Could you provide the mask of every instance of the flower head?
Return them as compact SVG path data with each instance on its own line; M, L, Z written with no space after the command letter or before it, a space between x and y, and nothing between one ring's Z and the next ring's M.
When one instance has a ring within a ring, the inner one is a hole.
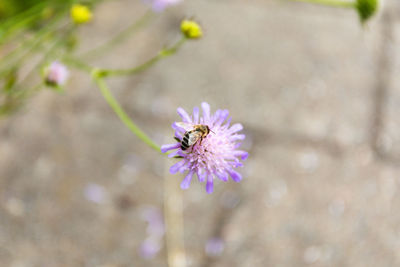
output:
M170 6L175 5L181 2L183 0L144 0L147 2L152 6L153 11L157 12L161 12L165 9Z
M88 7L84 5L78 4L74 4L71 8L70 13L71 17L74 22L74 23L79 24L85 23L91 20L92 18L92 13Z
M53 61L45 70L45 83L51 86L60 86L64 85L69 76L69 72L66 66L57 61Z
M187 189L194 174L197 174L199 181L202 182L206 181L206 189L207 193L213 193L213 184L214 178L218 178L223 181L228 181L229 175L235 182L239 182L243 177L233 169L243 166L240 160L244 160L248 157L248 153L238 149L241 145L240 141L244 139L246 135L237 133L243 129L241 124L234 124L230 126L231 118L227 119L229 114L228 110L218 110L213 114L210 113L210 107L208 103L202 102L203 116L200 118L199 108L195 107L193 110L193 116L189 116L183 108L178 108L177 111L181 117L184 124L192 125L196 125L200 124L209 126L210 131L208 134L185 150L182 151L181 142L161 146L161 151L164 153L170 150L176 150L169 154L169 157L178 157L182 160L170 167L170 172L173 174L178 172L183 173L188 172L181 184L181 189ZM180 126L182 123L173 123L172 127L175 131L175 136L178 140L182 140L188 129L184 129Z
M192 20L183 20L181 23L181 31L186 38L191 39L196 39L201 38L203 34L200 25L196 22Z

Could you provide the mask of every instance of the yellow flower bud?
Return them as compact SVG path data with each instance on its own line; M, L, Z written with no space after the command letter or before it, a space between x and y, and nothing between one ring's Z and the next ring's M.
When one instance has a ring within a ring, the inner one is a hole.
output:
M203 34L200 26L197 22L190 20L183 20L181 24L181 31L184 35L186 37L190 39L196 39L201 38Z
M78 4L74 4L71 9L70 12L71 17L74 22L74 23L79 24L85 23L91 20L92 18L92 14L90 10L87 6Z

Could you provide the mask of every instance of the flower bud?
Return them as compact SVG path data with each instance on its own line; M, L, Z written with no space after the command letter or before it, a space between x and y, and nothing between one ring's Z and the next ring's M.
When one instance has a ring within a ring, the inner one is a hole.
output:
M200 25L196 22L192 20L183 20L181 24L181 31L187 39L196 39L201 38L203 34Z
M92 18L92 13L88 7L84 5L79 4L75 4L71 7L70 14L70 15L72 19L75 24L81 24L89 22Z
M355 6L360 18L361 22L363 23L365 22L373 16L377 11L379 7L379 0L357 0Z
M44 78L47 85L55 87L63 86L67 80L69 76L69 72L65 65L62 64L57 61L54 61L45 69L44 74L45 72L45 76Z

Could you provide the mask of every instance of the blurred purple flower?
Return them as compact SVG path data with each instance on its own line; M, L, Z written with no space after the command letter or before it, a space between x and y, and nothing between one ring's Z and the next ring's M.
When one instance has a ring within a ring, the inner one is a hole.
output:
M66 66L62 64L57 61L54 61L49 65L45 71L45 80L47 84L56 86L60 86L64 85L69 76L69 72Z
M164 224L161 211L158 208L154 207L147 207L142 211L141 216L148 224L147 233L152 236L157 236L162 237L164 234Z
M152 258L160 251L161 247L161 240L157 239L159 238L154 238L151 236L149 237L143 241L140 247L139 252L140 256L146 259L150 259Z
M223 251L225 246L225 242L220 238L216 237L212 237L214 238L211 238L206 242L205 249L206 254L209 256L215 257L221 255Z
M92 183L91 183L87 185L84 191L84 194L86 198L90 201L95 203L100 204L104 202L106 197L106 192L104 188L100 185Z
M165 230L163 219L161 211L158 208L151 206L142 209L141 214L141 218L148 223L147 232L147 237L142 243L140 247L139 252L140 256L146 259L151 259L161 250L163 242L163 238Z
M183 0L143 0L147 3L152 6L152 9L156 12L161 12L165 9L170 6L175 5L181 2Z
M235 182L239 182L243 177L233 169L244 165L239 160L244 160L248 157L248 153L237 149L242 145L238 141L244 140L246 135L237 133L243 129L241 124L237 123L230 126L231 118L224 124L229 114L228 110L218 110L213 114L210 113L210 107L208 103L203 102L201 106L203 110L203 117L199 117L199 108L195 107L193 110L193 116L189 116L183 108L178 108L177 110L184 123L189 124L205 124L210 128L211 132L200 143L199 141L185 151L181 150L181 142L161 146L161 151L164 153L170 150L176 150L168 155L171 157L182 157L182 160L170 167L170 171L173 175L178 172L183 173L189 171L181 184L181 189L188 189L193 175L196 173L200 182L207 181L206 186L207 193L213 193L213 181L215 176L224 181L228 181L229 174ZM182 128L173 122L172 127L175 131L175 137L182 140L186 130Z

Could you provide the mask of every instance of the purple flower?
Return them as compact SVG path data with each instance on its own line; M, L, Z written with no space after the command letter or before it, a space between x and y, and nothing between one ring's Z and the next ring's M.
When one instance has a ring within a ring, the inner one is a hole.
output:
M65 65L62 64L57 61L53 61L47 68L45 72L45 80L47 84L55 86L60 86L64 85L69 76L69 72Z
M225 247L225 243L221 238L217 237L215 237L208 239L205 246L205 250L206 254L212 257L215 257L221 255Z
M242 125L238 123L230 126L231 118L227 119L229 114L228 110L218 110L213 114L210 113L210 107L208 103L203 102L201 105L203 110L203 117L200 117L199 110L196 106L193 110L193 116L189 116L183 108L177 108L178 113L181 117L184 124L193 125L200 124L207 125L210 131L206 137L198 141L186 150L182 150L180 141L174 144L169 144L161 146L161 151L164 153L170 150L176 150L169 154L169 157L179 157L183 159L169 168L172 175L178 172L183 173L188 172L181 184L181 189L187 189L194 174L197 174L199 181L202 182L206 181L206 189L207 193L213 193L213 181L215 177L227 182L229 175L235 182L239 182L243 177L233 169L243 166L240 160L244 160L248 157L248 153L238 149L241 145L240 141L244 139L246 135L237 133L243 129ZM179 126L183 123L173 123L172 127L175 131L175 137L181 141L187 130Z
M142 209L141 216L143 220L147 221L148 224L147 233L152 236L157 236L162 237L164 234L165 230L163 219L161 211L157 208L152 206Z
M164 224L161 211L157 208L153 206L149 206L143 208L141 212L141 216L143 220L147 221L148 225L147 230L147 237L142 243L139 249L140 256L146 259L150 259L156 256L159 251L161 250L163 242L162 241L165 230Z
M139 249L139 255L145 259L149 259L154 258L161 248L161 241L158 239L151 236L149 237L143 241Z
M183 0L146 0L144 1L151 5L153 10L156 12L161 12L169 6L175 5L182 1Z
M104 203L106 198L106 190L100 185L92 183L91 183L87 185L84 191L84 194L85 196L88 200L98 204Z

